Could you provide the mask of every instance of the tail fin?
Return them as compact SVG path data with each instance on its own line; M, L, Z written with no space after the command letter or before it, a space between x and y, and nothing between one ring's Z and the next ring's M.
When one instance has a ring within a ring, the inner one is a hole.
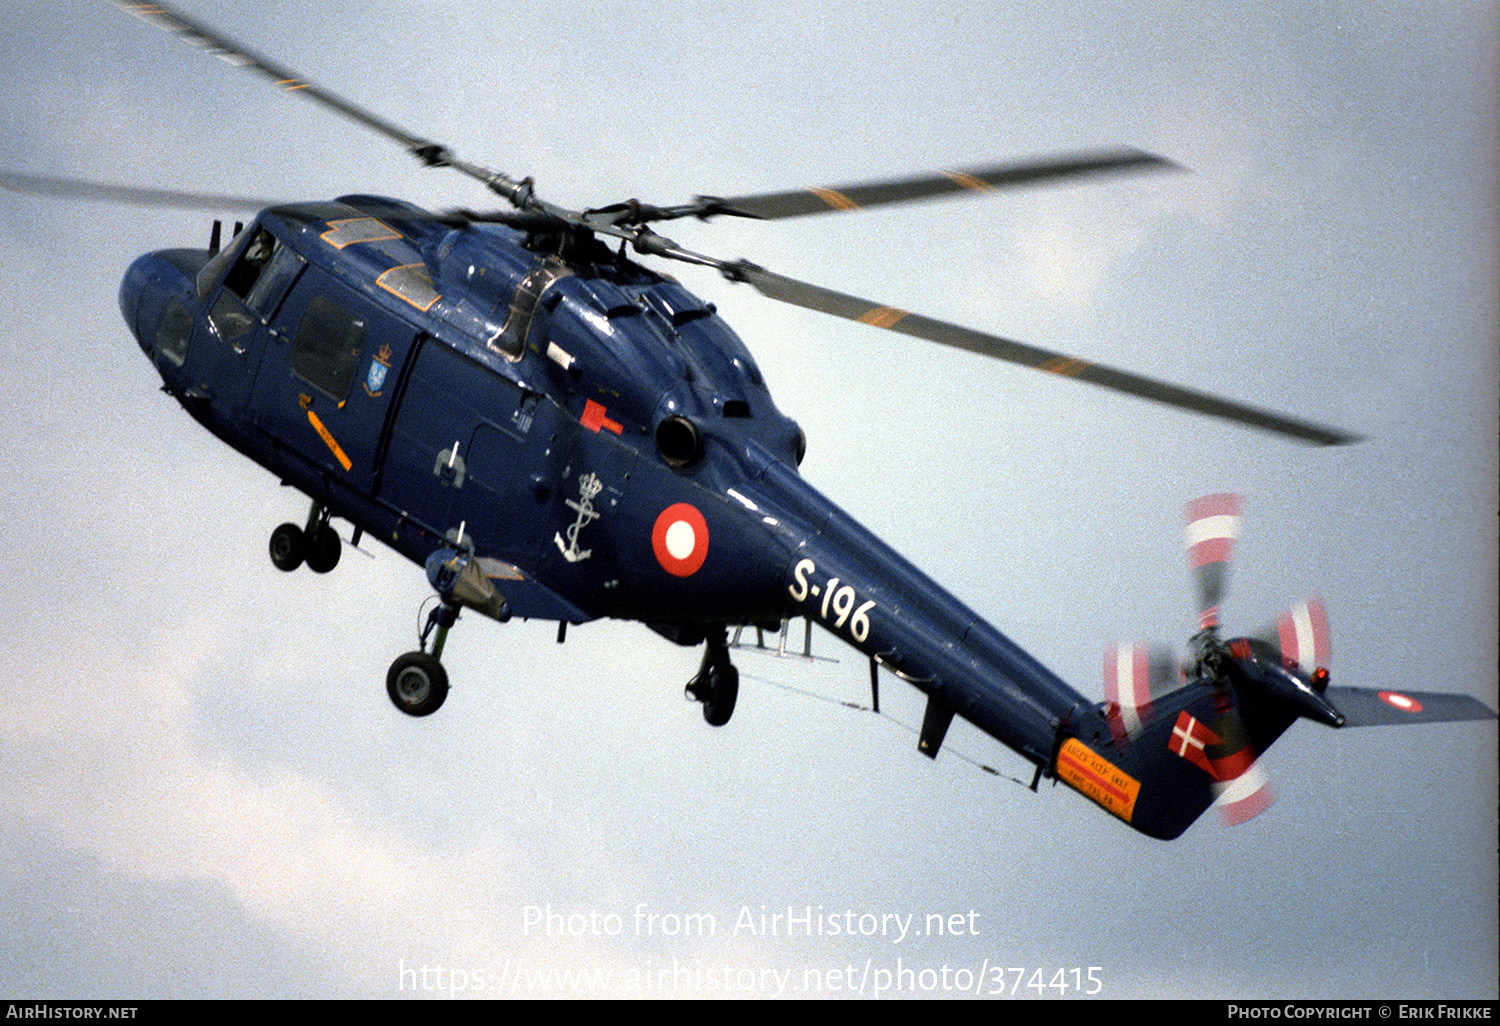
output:
M1495 718L1495 713L1478 700L1461 695L1329 687L1330 633L1326 608L1316 596L1296 605L1256 637L1220 640L1219 611L1243 511L1240 496L1226 493L1208 496L1189 504L1185 512L1185 542L1199 592L1200 630L1192 638L1194 659L1186 685L1170 692L1170 670L1138 644L1110 649L1105 660L1105 703L1097 709L1098 722L1065 724L1051 767L1052 774L1140 832L1166 841L1181 835L1217 798L1229 824L1244 822L1270 806L1271 796L1257 758L1300 716L1335 728Z
M1107 734L1091 742L1072 736L1061 743L1054 764L1054 775L1104 809L1149 836L1168 841L1180 836L1222 793L1226 819L1238 823L1262 810L1270 800L1254 758L1269 744L1247 743L1244 737L1220 736L1225 717L1214 688L1196 683L1168 695L1154 704L1155 717L1126 743L1111 743ZM1279 723L1273 733L1279 734L1287 723Z

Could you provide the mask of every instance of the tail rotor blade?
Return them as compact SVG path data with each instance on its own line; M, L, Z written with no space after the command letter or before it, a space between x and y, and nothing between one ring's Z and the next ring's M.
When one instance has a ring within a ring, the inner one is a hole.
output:
M1116 739L1120 741L1136 739L1154 718L1154 703L1182 684L1172 652L1161 646L1136 643L1123 643L1106 647L1103 669L1104 692L1109 708L1107 716Z
M1219 607L1224 595L1235 542L1239 535L1242 505L1242 499L1238 494L1222 493L1200 498L1189 504L1185 511L1185 543L1189 563L1195 577L1199 594L1200 627L1204 629L1218 628L1219 622Z
M1241 775L1226 782L1222 781L1214 785L1221 821L1227 826L1236 826L1244 823L1265 811L1274 803L1274 796L1268 785L1268 779L1257 760L1251 763Z
M1267 776L1258 761L1258 754L1254 749L1237 708L1231 704L1216 724L1219 743L1208 750L1217 779L1213 787L1222 820L1226 825L1239 825L1267 810L1274 801Z
M1303 668L1310 674L1316 669L1328 669L1331 658L1331 636L1326 609L1320 596L1312 596L1279 615L1274 625L1263 629L1258 636L1278 648L1285 666Z

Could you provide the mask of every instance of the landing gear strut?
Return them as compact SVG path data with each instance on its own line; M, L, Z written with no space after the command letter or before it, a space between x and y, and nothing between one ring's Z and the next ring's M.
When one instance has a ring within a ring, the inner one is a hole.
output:
M699 672L686 686L685 695L688 699L702 703L704 719L712 726L722 726L728 723L734 711L738 692L738 672L729 659L723 628L710 632Z
M432 610L420 635L419 650L403 654L395 659L388 670L387 681L388 695L399 710L411 716L426 716L436 711L445 701L449 688L447 673L439 661L447 634L458 618L459 608L455 605L443 601ZM433 636L432 645L428 647L428 636Z
M331 514L329 509L313 501L305 528L291 523L283 523L273 531L269 544L269 555L274 566L285 572L294 571L304 563L316 573L326 573L334 569L340 559L342 542L338 534L329 524Z

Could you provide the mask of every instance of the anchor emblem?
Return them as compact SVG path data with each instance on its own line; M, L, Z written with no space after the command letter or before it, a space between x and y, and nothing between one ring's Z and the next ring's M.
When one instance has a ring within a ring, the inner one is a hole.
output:
M564 558L572 564L590 558L592 550L580 550L578 546L578 536L581 530L602 515L594 509L592 501L604 487L603 483L593 472L579 477L580 500L565 500L565 505L577 512L577 518L566 530L566 544L563 532L555 533L555 541Z

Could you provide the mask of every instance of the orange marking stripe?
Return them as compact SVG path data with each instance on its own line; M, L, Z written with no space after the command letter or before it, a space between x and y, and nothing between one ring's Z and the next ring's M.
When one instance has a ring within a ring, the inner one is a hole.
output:
M882 328L889 328L907 315L907 311L887 306L878 306L868 311L857 318L858 322L867 324Z
M846 196L833 189L814 188L807 191L826 203L831 209L846 210L855 210L859 209L858 205Z
M314 411L309 408L306 412L311 425L331 451L346 472L350 471L353 463Z
M942 173L964 188L976 191L994 191L995 187L979 178L957 171L943 171Z
M1074 358L1064 357L1058 357L1046 361L1038 365L1038 369L1063 376L1072 377L1077 375L1090 366L1088 362Z

